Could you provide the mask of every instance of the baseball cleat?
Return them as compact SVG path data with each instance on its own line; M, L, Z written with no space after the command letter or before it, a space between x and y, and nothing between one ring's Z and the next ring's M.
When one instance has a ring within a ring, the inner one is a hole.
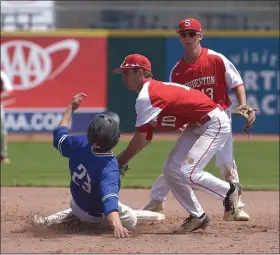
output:
M197 218L198 217L191 216L185 219L183 223L180 227L179 229L174 231L176 233L181 233L192 232L199 229L204 229L208 226L209 226L211 221L209 217L204 213L201 217Z
M239 210L236 216L235 217L235 221L248 221L250 220L250 216L242 209L239 209Z
M63 211L50 216L43 217L41 216L35 215L33 221L35 224L36 225L42 225L49 226L66 223L70 222L76 218L70 209Z
M227 221L234 221L239 211L238 205L239 203L239 195L241 192L241 186L237 183L230 183L230 185L234 185L235 188L233 192L227 194L227 195L223 203L225 208L224 212L224 216L223 219Z
M250 216L241 208L240 208L234 218L230 215L228 214L224 214L224 216L223 220L228 221L248 221L250 220Z
M33 219L33 223L38 226L44 225L48 225L49 222L48 221L46 217L42 217L42 216L35 215Z
M140 209L141 210L143 210L155 212L159 212L163 211L165 207L165 203L163 201L151 200L148 204Z

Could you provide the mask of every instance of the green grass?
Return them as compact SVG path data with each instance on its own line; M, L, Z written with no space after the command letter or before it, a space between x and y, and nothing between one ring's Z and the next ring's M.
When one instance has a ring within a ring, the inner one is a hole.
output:
M52 146L51 142L9 142L9 152L12 163L8 165L1 165L1 186L69 186L69 180L68 160L62 157ZM279 153L278 142L261 142L249 141L247 142L235 142L235 156L238 166L240 178L244 189L251 190L279 190ZM154 141L147 149L143 151L134 158L129 165L131 168L125 178L122 178L122 187L133 187L138 188L142 187L149 188L161 172L161 167L174 143L173 141ZM217 176L220 176L219 172L215 167L213 158L205 170L209 171ZM121 142L115 149L115 155L127 146L127 142Z

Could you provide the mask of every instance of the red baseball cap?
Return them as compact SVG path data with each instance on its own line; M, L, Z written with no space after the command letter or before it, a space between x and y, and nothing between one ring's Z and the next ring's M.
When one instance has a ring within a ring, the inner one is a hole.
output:
M123 62L120 66L119 68L115 68L113 71L113 72L118 73L122 73L124 69L140 68L141 69L151 72L151 64L149 60L144 56L139 54L133 54L126 56Z
M191 18L187 18L182 20L181 20L178 26L177 33L180 33L184 31L189 30L201 32L202 30L202 28L200 22L198 20Z

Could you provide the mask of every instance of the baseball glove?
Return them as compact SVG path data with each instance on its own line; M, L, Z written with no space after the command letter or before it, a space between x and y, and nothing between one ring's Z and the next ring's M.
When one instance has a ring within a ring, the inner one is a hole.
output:
M124 164L126 165L121 166L119 170L121 176L124 177L126 172L129 170L128 164Z
M245 104L247 105L241 105L236 108L233 112L232 115L240 115L245 118L245 125L242 131L243 132L247 132L248 134L248 130L251 129L256 119L256 113L258 110L257 108L253 108L252 106Z

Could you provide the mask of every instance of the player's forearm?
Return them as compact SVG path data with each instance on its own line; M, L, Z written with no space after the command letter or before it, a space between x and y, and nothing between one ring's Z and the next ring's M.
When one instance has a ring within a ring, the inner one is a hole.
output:
M69 128L72 115L74 111L78 109L81 102L87 95L83 93L78 93L80 94L76 94L72 99L70 103L66 109L59 124L59 126L65 126Z
M112 228L113 229L115 229L116 226L118 226L122 225L120 220L119 213L118 211L114 211L110 212L106 217L106 221L107 219L108 223Z
M73 110L71 106L68 106L65 111L59 124L59 126L64 126L69 127L71 119L73 112Z
M242 85L240 85L233 89L233 91L239 104L239 105L243 105L246 104L246 96L245 87Z
M146 140L146 133L135 132L135 133L129 144L125 150L118 156L118 161L120 166L124 165L130 160L138 153L146 147L151 141L152 140Z

